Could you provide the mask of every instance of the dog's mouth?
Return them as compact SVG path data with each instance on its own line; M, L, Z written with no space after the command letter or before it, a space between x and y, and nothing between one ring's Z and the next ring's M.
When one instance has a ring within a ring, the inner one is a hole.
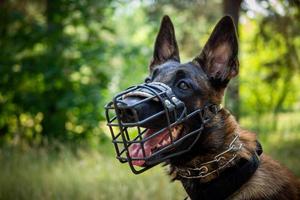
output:
M147 165L147 161L145 161L145 158L149 157L155 153L156 152L166 147L172 143L180 138L182 134L184 129L182 124L180 124L175 126L170 129L167 129L156 135L152 137L151 136L159 131L159 130L152 129L148 129L145 133L143 139L148 139L146 138L151 137L142 144L140 143L133 143L133 144L129 146L129 154L132 159L132 164L136 166L140 166L141 167Z

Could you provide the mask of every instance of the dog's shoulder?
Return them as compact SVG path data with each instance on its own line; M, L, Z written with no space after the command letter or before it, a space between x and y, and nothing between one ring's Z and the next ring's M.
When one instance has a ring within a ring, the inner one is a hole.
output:
M300 199L300 186L299 181L287 168L283 166L266 154L262 154L260 160L261 158L261 163L259 167L249 181L243 185L241 189L235 193L232 197L232 199L237 200L242 200L249 199L253 200L258 199L266 199L270 200L274 199L287 200L295 200Z

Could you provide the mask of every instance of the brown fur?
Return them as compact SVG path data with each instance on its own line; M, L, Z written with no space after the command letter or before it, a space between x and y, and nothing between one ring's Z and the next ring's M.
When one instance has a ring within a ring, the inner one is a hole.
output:
M267 155L262 154L261 159L261 163L259 167L253 176L244 186L232 196L232 199L240 200L253 199L266 199L295 200L300 199L299 186L299 182L289 170L284 167Z

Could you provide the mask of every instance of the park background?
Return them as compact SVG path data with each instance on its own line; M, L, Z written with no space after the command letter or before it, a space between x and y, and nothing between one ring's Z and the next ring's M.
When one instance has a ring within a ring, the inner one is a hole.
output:
M145 0L77 0L0 0L0 199L136 199L140 200L153 199L183 199L185 194L179 183L171 183L163 167L157 167L137 176L132 174L127 165L122 165L116 160L104 116L104 105L118 92L134 84L141 83L147 75L147 67L152 54L152 49L162 16L168 14L174 23L182 60L187 61L199 53L217 21L225 14L232 15L238 28L240 47L240 73L228 90L224 103L237 117L242 126L257 133L266 152L290 168L296 175L300 176L300 72L300 4L298 0Z

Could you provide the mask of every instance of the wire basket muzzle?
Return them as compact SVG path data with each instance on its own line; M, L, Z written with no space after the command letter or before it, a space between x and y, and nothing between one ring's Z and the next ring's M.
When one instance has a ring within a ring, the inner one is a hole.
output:
M116 95L112 101L106 105L106 112L107 124L110 130L112 137L112 141L116 150L117 158L120 162L128 162L133 172L137 174L142 172L154 166L171 158L182 154L190 150L199 138L200 134L203 129L203 123L205 118L203 109L198 109L188 114L185 104L175 96L171 88L162 83L152 82L131 87L124 91ZM184 122L195 118L199 119L199 126L192 130L184 130ZM177 148L183 143L188 140L192 143L184 148ZM157 144L155 147L154 143L158 143L162 140L163 145ZM176 131L177 135L174 136L174 131ZM178 133L185 131L184 134Z

